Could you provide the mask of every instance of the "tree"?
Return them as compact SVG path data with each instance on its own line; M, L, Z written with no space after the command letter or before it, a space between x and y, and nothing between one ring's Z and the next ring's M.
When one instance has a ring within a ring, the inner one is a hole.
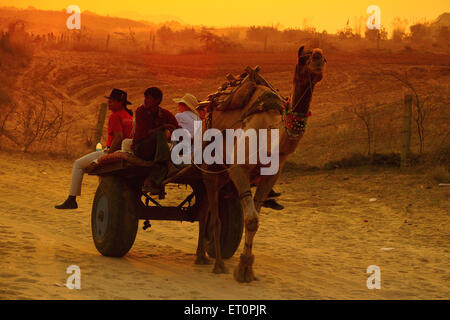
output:
M192 41L196 39L198 39L199 35L195 30L194 28L185 28L183 29L178 31L177 30L175 34L176 38L182 41Z
M365 34L365 38L370 41L377 41L377 39L383 40L387 40L388 36L388 34L385 28L385 27L382 26L379 30L377 29L370 29L366 28Z
M340 30L338 30L338 35L339 39L343 40L348 39L360 39L360 36L354 33L351 27L347 26L344 29Z
M417 24L410 26L411 36L412 40L415 41L422 41L431 36L431 29L429 25L424 23L417 23Z
M374 126L373 112L368 108L367 104L363 103L358 103L358 104L345 108L345 111L349 112L357 116L363 123L366 130L367 138L367 153L369 156L372 154L374 134L375 129Z
M156 31L156 35L161 42L161 43L166 44L174 40L174 31L169 27L164 25Z
M248 40L264 42L265 41L270 37L271 39L275 38L279 36L281 32L277 29L273 27L261 26L255 27L257 26L252 26L247 29L246 35Z
M199 37L200 41L204 42L204 48L205 52L223 52L231 50L237 47L237 45L224 36L222 37L217 35L213 33L207 28L203 28L201 32Z
M437 41L438 41L444 44L446 43L449 44L450 42L450 28L447 26L440 26L437 31Z
M408 24L408 20L397 17L394 19L393 26L393 31L392 38L395 42L399 42L403 40L405 38L406 34L406 29Z
M55 107L49 108L47 104L47 100L41 96L42 104L31 104L23 111L19 113L19 121L20 125L19 129L21 132L21 143L24 152L27 152L33 143L37 141L42 141L44 140L48 142L54 140L59 134L63 126L63 119L64 111L63 104L60 111Z

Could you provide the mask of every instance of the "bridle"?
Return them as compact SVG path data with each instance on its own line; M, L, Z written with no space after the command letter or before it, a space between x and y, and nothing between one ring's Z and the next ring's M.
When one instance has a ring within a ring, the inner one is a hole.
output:
M309 85L304 91L301 97L297 101L294 106L290 108L292 104L292 100L290 98L287 102L282 115L282 119L286 132L291 139L296 139L302 136L305 131L307 127L307 118L311 116L311 111L306 114L297 112L294 111L303 99L308 91L312 92L312 88L311 73L309 73L308 81Z

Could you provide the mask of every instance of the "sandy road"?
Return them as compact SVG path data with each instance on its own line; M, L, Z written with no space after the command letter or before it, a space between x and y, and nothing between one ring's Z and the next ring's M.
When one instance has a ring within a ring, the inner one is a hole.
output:
M148 231L139 230L134 246L125 257L119 259L103 257L95 249L90 232L90 208L97 183L97 177L88 177L84 180L83 195L79 200L80 210L63 212L53 209L53 205L65 199L72 164L68 161L43 159L25 155L0 153L0 299L334 299L449 298L449 202L450 190L430 184L421 174L405 173L390 169L317 172L306 175L293 174L285 175L277 189L284 193L279 200L287 207L281 212L263 209L261 216L261 227L255 239L255 271L261 280L248 284L240 284L234 281L231 274L217 275L211 273L212 266L198 266L193 264L198 224L156 221ZM373 263L381 268L382 290L367 290L366 285L366 268ZM67 280L66 268L73 263L81 268L81 290L70 290L63 286ZM169 202L181 197L182 190L175 187L169 191ZM236 255L225 263L232 271L238 260Z

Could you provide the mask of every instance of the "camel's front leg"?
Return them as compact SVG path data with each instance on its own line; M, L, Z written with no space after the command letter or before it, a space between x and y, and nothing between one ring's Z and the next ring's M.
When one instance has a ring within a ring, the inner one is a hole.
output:
M213 270L214 273L227 273L228 271L225 265L221 255L221 247L220 243L221 233L221 223L219 215L219 192L221 187L218 175L216 175L205 174L207 175L204 179L206 187L209 206L209 212L210 222L209 226L214 239L215 251L216 257L215 264Z
M240 261L234 272L235 279L240 282L250 282L256 279L253 272L254 255L252 253L253 239L258 229L259 221L258 213L255 209L250 188L249 175L245 169L241 167L233 167L230 174L230 177L234 184L238 192L243 210L244 214L245 238L244 250L240 257Z
M206 257L205 246L205 240L207 224L209 213L209 208L208 201L206 195L206 191L202 191L204 192L197 201L199 201L199 205L198 209L199 213L199 227L198 244L196 253L196 257L195 264L209 264L212 262Z

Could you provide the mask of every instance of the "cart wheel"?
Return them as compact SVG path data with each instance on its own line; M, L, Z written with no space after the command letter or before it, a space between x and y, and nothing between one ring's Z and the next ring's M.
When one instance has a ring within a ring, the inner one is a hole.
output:
M219 214L221 222L221 244L222 258L227 259L232 257L239 246L242 237L244 224L243 219L243 211L238 197L236 193L232 193L232 196L225 197L225 193L227 188L223 188L219 196ZM206 240L206 251L211 258L215 258L215 248L213 238L209 231L207 231Z
M102 178L96 192L93 204L91 218L91 225L93 240L98 251L105 256L118 257L122 257L129 251L133 244L136 236L138 225L138 220L135 215L136 193L133 189L127 186L116 177L112 176L108 176Z

